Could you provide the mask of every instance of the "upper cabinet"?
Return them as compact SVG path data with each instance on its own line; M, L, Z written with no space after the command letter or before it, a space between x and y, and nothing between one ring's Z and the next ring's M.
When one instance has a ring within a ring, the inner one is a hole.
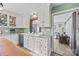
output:
M49 14L50 16L49 8L49 4L42 4L41 8L39 10L38 14L39 26L42 27L50 27L50 19Z
M24 28L29 28L30 24L29 26L30 22L30 17L27 13L27 15L23 15L23 21L22 19L23 25Z
M23 17L21 15L17 15L16 22L16 27L18 28L27 28L25 27L24 27L23 22Z
M50 10L49 6L51 5L47 4L42 8L44 8L43 13L44 14L43 17L44 17L43 20L43 26L46 27L50 27L50 13L49 8Z

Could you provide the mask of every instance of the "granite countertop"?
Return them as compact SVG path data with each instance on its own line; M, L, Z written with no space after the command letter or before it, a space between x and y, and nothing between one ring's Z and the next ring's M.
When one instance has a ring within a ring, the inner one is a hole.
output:
M22 34L28 36L37 37L41 37L39 38L43 37L41 38L47 38L52 37L50 35L46 35L38 33L21 33L17 32L15 33L6 33L0 34L0 35L4 36L2 35L7 35L18 34Z
M23 34L27 36L38 37L47 38L48 37L49 39L50 35L45 35L37 33L39 34L34 33L36 34L32 33L20 33Z

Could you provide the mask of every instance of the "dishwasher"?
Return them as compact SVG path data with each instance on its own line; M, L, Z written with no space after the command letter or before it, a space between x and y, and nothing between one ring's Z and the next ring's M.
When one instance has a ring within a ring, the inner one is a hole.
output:
M25 45L23 45L24 43L24 38L23 34L19 34L19 44L18 45L22 47Z

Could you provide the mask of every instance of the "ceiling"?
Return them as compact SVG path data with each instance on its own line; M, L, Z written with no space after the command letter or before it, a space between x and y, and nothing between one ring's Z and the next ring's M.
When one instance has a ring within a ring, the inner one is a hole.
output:
M26 12L26 14L30 12L36 11L40 8L43 8L45 4L46 5L49 5L49 3L4 3L4 5L5 9L19 14L25 14Z
M35 11L39 10L41 8L42 9L46 6L44 5L48 5L49 7L50 3L3 3L4 6L6 10L7 10L20 14L27 14L32 12ZM52 3L51 6L54 7L62 4L60 3Z

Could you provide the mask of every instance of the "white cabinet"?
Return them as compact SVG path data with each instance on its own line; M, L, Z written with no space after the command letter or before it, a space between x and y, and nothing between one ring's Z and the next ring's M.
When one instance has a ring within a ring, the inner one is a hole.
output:
M10 36L10 40L16 44L18 44L18 38L19 40L18 35L19 34L11 34Z
M23 28L24 24L23 26L23 17L20 15L16 15L16 27L19 28Z
M33 53L34 51L37 55L42 56L47 56L48 55L49 56L50 55L49 50L50 52L50 41L49 43L50 39L50 38L45 37L47 38L43 37L35 36L28 35L24 35L24 47L32 51Z
M10 40L10 35L2 35L1 37L5 38L6 39Z
M46 38L41 38L40 43L40 54L46 56L47 55L51 55L49 54L49 50L50 48L49 49L50 44L49 46L49 40Z
M2 35L2 37L7 39L11 41L16 44L18 44L18 34L10 34L12 35L8 34L10 35Z
M22 19L23 25L24 28L29 28L30 19L28 14L24 15L23 16L23 21Z
M32 37L29 37L30 40L28 40L29 44L29 47L32 51L32 45L33 47L32 42Z
M24 35L24 47L29 49L29 36Z
M49 14L49 10L45 10L44 13L44 18L42 22L43 23L43 27L50 27L50 19Z
M44 27L50 27L50 13L49 8L49 4L43 5L45 4L42 4L43 8L42 6L39 11L41 12L38 12L38 14L39 26Z

